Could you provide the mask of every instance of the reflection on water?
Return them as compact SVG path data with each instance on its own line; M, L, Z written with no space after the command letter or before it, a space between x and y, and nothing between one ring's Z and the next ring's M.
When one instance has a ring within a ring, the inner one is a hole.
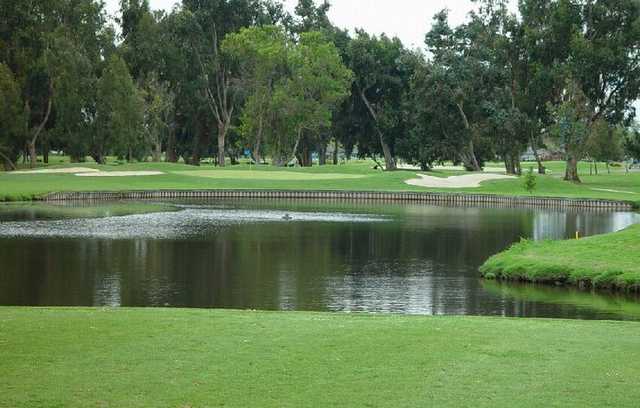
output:
M510 309L505 309L505 315L515 316L524 315L544 315L547 309L554 308L556 317L589 319L602 318L622 320L640 320L640 299L638 295L615 293L602 294L583 291L576 288L564 288L526 283L504 283L486 280L483 284L485 290L502 298L504 303L510 305Z
M536 287L523 294L521 286L496 287L480 281L477 269L486 259L524 237L539 239L573 237L578 230L583 236L614 231L638 221L637 214L614 212L582 212L526 209L332 203L294 201L181 203L181 211L84 220L76 219L5 221L0 223L0 305L73 305L217 307L247 309L388 312L427 314L528 316L582 318L640 318L631 307L603 307L594 295L554 288L554 296L540 296Z

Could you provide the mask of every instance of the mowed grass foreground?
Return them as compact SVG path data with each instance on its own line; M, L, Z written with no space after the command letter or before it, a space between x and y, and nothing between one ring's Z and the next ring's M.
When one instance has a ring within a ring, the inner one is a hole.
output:
M402 170L394 172L383 172L375 169L372 161L354 161L347 164L320 166L309 168L279 168L268 166L252 166L245 164L222 169L207 165L199 167L169 163L145 163L98 165L87 163L77 164L59 163L48 168L71 167L89 167L105 171L162 171L162 175L135 177L79 177L72 174L16 174L9 172L0 172L0 201L26 201L36 199L52 192L71 191L94 191L224 189L327 190L370 191L425 191L458 192L509 195L530 195L525 190L521 179L490 181L485 182L478 188L442 189L411 186L406 184L406 180L417 178L418 170ZM579 185L561 181L564 163L550 162L548 166L553 172L549 175L537 177L537 187L531 195L557 197L613 199L640 203L640 171L624 175L624 170L618 168L611 174L589 175L589 165L582 162L580 169L584 183ZM433 176L444 177L467 174L465 172L452 170L440 170L428 173Z
M391 315L367 315L155 309L49 309L0 307L0 406L7 407L417 407L421 406L526 407L635 407L640 397L638 382L640 375L640 323L455 317L418 317Z
M640 291L640 225L634 225L623 231L576 240L556 241L524 241L516 244L509 249L489 259L480 269L484 277L502 279L546 283L563 282L597 288L607 288L631 291Z

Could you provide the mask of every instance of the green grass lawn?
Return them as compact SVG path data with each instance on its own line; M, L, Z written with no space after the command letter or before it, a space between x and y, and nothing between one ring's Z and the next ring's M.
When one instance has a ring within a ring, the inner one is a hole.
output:
M137 177L80 177L70 174L14 174L0 171L0 201L30 200L55 191L109 191L175 189L262 189L317 190L390 191L426 191L459 192L510 195L528 195L523 186L523 181L519 179L484 182L480 188L450 189L430 189L407 185L405 181L416 177L416 170L404 170L393 172L384 172L373 169L374 163L369 161L355 161L341 165L315 166L311 168L277 168L269 166L253 166L246 164L221 169L208 165L197 167L182 164L162 163L141 163L98 165L94 163L71 164L62 159L52 159L53 167L90 167L105 171L130 170L158 170L167 174L155 176ZM617 168L610 174L605 174L603 165L599 176L589 176L589 165L582 162L580 169L584 183L579 185L568 183L561 180L564 164L560 162L551 162L546 165L552 170L551 175L537 177L537 187L533 194L539 196L615 199L640 203L640 172L625 174L623 169ZM442 177L465 174L461 170L434 171L431 175ZM489 162L488 166L500 166Z
M640 291L640 225L635 225L623 231L576 240L558 241L526 241L516 244L506 251L491 258L481 267L481 273L488 278L550 283L559 282L584 285L599 288L609 288Z
M637 380L640 375L640 323L456 317L416 317L392 315L367 315L154 309L48 309L0 307L0 407L449 407L572 407L636 407L640 396Z

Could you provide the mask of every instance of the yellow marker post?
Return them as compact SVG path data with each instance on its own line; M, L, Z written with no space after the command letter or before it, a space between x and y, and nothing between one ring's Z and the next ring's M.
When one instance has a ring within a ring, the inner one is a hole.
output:
M580 239L580 235L579 231L576 231L576 240L579 240Z

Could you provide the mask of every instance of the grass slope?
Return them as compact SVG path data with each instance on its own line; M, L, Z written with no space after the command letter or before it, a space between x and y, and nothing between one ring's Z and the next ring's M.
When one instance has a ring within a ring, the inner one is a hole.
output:
M0 308L0 383L2 407L402 407L435 406L538 407L637 406L640 393L636 380L640 375L640 324L625 322L601 322L486 318L392 316L151 309L56 309Z
M166 173L158 176L136 177L78 177L71 174L15 174L0 171L0 201L26 201L57 191L110 191L176 189L261 189L316 190L389 191L426 191L459 192L511 195L528 195L520 179L484 182L480 188L448 189L430 189L407 185L404 181L417 177L415 170L384 172L372 169L374 163L366 161L356 161L343 165L316 166L311 168L277 168L269 166L254 167L246 164L220 169L210 166L193 167L182 164L162 163L144 163L99 165L82 163L83 167L96 168L105 171L143 171L154 170ZM589 166L584 164L580 167L584 183L579 185L568 183L561 180L563 164L558 162L546 163L553 171L551 175L538 177L536 189L533 194L539 196L612 199L640 203L640 171L626 175L620 168L610 175L589 176ZM442 177L465 174L460 171L433 171L431 175ZM77 164L62 163L52 167L77 167Z
M640 225L635 225L623 231L578 240L556 241L524 241L514 245L510 249L491 258L479 270L487 278L493 278L547 283L564 282L598 288L609 288L640 291Z

